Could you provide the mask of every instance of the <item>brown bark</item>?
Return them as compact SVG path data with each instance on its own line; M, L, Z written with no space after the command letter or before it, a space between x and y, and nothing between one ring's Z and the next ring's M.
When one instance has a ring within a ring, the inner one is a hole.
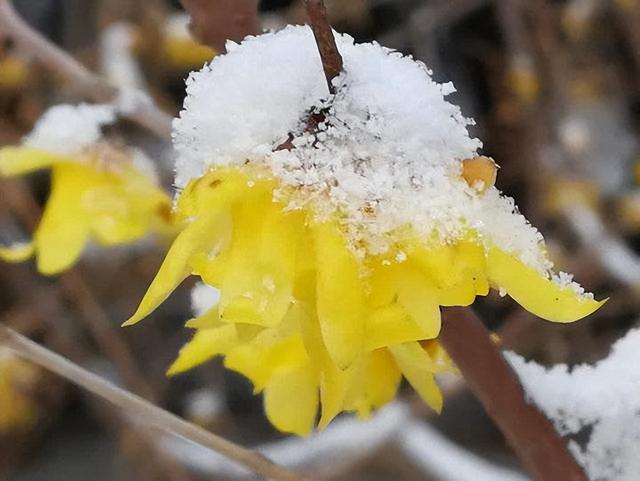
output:
M470 389L480 401L488 414L500 429L508 442L527 470L536 481L587 481L586 475L568 450L565 442L558 434L550 422L537 407L527 402L525 393L516 375L490 338L490 333L479 318L468 308L446 308L443 313L443 326L440 338L441 342L462 373Z

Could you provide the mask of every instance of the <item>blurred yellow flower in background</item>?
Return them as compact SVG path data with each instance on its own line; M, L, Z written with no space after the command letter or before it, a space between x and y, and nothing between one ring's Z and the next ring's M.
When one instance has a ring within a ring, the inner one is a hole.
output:
M40 370L34 366L19 359L8 350L0 347L0 434L6 434L17 430L29 428L36 420L38 415L38 405L31 395L30 390L40 379Z
M26 147L9 147L0 149L0 176L7 177L21 175L49 167L52 172L51 193L39 225L30 244L19 244L12 248L0 248L0 258L6 261L22 261L36 254L39 272L48 275L58 274L76 263L90 238L105 246L129 243L141 238L150 232L170 232L170 198L145 173L136 168L131 159L105 146L99 146L76 157L64 156Z

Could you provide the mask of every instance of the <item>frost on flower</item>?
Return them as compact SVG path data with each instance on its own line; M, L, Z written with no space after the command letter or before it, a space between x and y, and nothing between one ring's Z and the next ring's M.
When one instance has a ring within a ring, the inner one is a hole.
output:
M313 35L308 27L289 27L279 32L245 40L189 78L184 109L174 124L174 143L178 153L176 214L185 224L138 309L127 324L137 323L151 312L189 275L199 276L206 285L219 289L219 302L187 323L196 333L169 371L176 374L221 354L227 367L246 375L264 395L266 414L278 429L305 435L314 427L319 406L321 428L342 411L355 411L364 417L393 398L403 375L432 408L439 410L443 401L433 375L452 366L437 340L440 329L440 306L467 306L492 287L504 290L524 307L546 319L568 323L592 313L601 304L569 283L553 280L542 237L493 186L497 168L491 159L477 156L479 141L469 137L460 109L444 100L454 87L434 83L424 65L373 43L356 45L349 36L337 35L337 42L344 59L344 73L334 81L337 95L329 96Z
M582 365L571 368L563 364L548 369L533 362L528 362L514 353L507 353L506 357L520 377L529 396L553 421L558 431L566 436L586 435L587 442L572 441L570 447L576 458L584 467L592 481L636 481L640 470L640 398L638 394L640 383L640 373L638 369L640 346L640 329L631 331L614 345L609 357L593 365Z
M110 105L61 105L52 108L44 115L20 147L7 147L0 149L0 176L8 177L26 174L40 169L52 169L51 193L41 220L31 243L19 243L9 247L0 247L0 259L15 262L25 260L36 253L39 269L43 274L56 274L68 268L78 259L90 239L105 246L132 242L152 231L170 233L170 200L157 184L154 174L150 175L150 162L141 151L116 148L102 138L102 126L115 122L116 110Z

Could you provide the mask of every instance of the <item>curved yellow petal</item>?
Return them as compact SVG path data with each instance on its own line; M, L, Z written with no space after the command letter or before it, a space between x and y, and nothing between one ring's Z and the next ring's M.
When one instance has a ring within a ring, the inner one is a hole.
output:
M127 326L135 324L144 318L159 306L182 281L191 274L191 268L190 259L198 252L208 252L216 242L216 233L219 229L221 219L215 210L216 206L212 206L212 212L210 217L198 219L189 224L178 236L170 248L164 261L136 311L122 326Z
M408 256L435 284L439 288L446 288L456 284L459 279L459 272L456 266L456 255L455 248L451 245L444 245L433 248L427 248L418 244L407 246Z
M219 316L218 306L217 305L206 311L204 314L189 320L185 323L185 327L193 329L211 329L219 327L223 324Z
M367 379L366 388L367 397L373 408L381 407L389 402L394 398L401 381L402 375L387 349L380 349L372 352L369 357L366 381Z
M399 265L397 270L395 282L398 296L398 303L404 307L408 313L422 329L425 335L419 339L431 339L437 337L440 331L441 321L438 299L438 290L429 278L423 275L419 270L415 268L408 261Z
M490 282L496 286L503 289L524 308L534 314L546 320L557 322L573 322L589 315L603 305L605 301L598 301L579 295L569 287L561 287L526 265L514 256L494 247L489 249L487 261L487 272Z
M397 303L376 309L367 317L365 332L364 348L369 351L396 344L400 344L411 341L416 341L428 338L428 332L410 316L405 308Z
M353 367L343 370L338 368L329 355L326 349L315 312L313 312L302 303L296 303L292 309L296 311L301 325L305 347L310 358L319 370L321 409L321 415L318 425L318 429L323 429L343 410L347 392L353 378Z
M293 288L296 271L296 248L298 241L298 233L302 230L303 220L301 214L296 212L284 213L282 205L274 203L272 199L272 192L268 192L258 198L250 197L233 210L232 238L228 256L225 260L225 274L220 287L221 292L220 311L224 320L268 326L273 326L280 322L287 312L293 299Z
M342 369L347 368L362 350L363 346L366 314L364 284L361 278L360 265L348 246L338 226L334 222L317 223L311 227L315 242L317 278L317 312L323 339L328 352L335 363Z
M36 149L24 147L5 147L0 150L0 175L5 177L21 175L52 166L59 163L70 162L68 158Z
M89 238L89 220L81 208L80 199L85 188L91 181L86 168L70 164L58 164L53 170L51 193L49 198L41 221L34 235L34 244L38 255L37 260L38 269L42 274L49 275L58 274L71 266L80 256Z
M318 407L318 382L316 373L309 365L277 374L266 386L264 396L264 404L267 417L274 426L281 431L295 434L301 436L306 436L311 432L315 423Z
M441 391L435 381L433 373L436 368L428 353L416 342L401 345L391 346L388 348L401 372L424 401L433 409L439 413L442 408L443 400Z
M269 191L273 191L274 183L271 179L253 180L248 173L244 173L235 168L220 168L190 182L181 193L177 202L177 214L185 218L196 217L206 212L211 206L219 203L224 200L230 205L232 201L236 200L246 195Z
M359 417L363 419L368 418L372 411L388 403L394 398L401 381L402 376L392 357L386 349L378 349L363 356L352 378L344 404L344 409L357 412Z
M225 353L235 345L237 337L236 330L234 325L226 325L212 329L206 329L198 330L190 341L181 349L178 357L167 371L167 375L175 375L184 372L197 366L217 356Z
M0 259L4 261L13 263L22 262L32 257L35 251L35 247L32 241L27 243L17 243L13 245L8 247L4 247L0 246Z
M443 286L440 291L440 304L443 306L467 306L472 304L475 300L476 295L487 296L489 289L489 284L486 275L486 258L484 248L480 243L469 240L462 240L453 245L451 248L454 254L453 260L454 262L451 267L453 283Z
M294 334L282 337L273 329L268 329L257 335L253 341L245 343L232 350L226 355L224 365L229 369L239 372L250 380L254 386L255 392L259 392L266 387L277 374L293 367L307 364L309 359L305 350L301 334Z
M90 214L92 234L98 242L104 245L113 245L131 242L140 238L157 225L170 223L168 216L171 201L167 195L152 182L138 172L132 169L128 169L123 172L114 173L110 172L95 172L95 185L85 191L82 198L82 206Z

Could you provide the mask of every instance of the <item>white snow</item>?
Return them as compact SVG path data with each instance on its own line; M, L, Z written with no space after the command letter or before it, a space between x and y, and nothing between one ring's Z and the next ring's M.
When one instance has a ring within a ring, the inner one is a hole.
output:
M608 357L593 365L582 365L570 368L566 365L558 365L548 368L526 360L514 353L505 353L506 357L518 374L531 400L551 418L561 435L573 435L584 432L588 433L588 441L582 446L573 440L569 446L579 462L585 467L591 481L637 481L640 470L640 359L640 329L634 329L614 345Z
M191 305L193 314L197 317L201 316L213 307L218 304L220 297L220 291L216 288L210 286L199 281L193 288L191 292Z
M116 121L116 108L109 104L92 105L83 103L78 105L63 104L54 106L45 112L36 124L32 132L24 138L23 144L28 147L39 149L62 155L74 155L95 144L102 137L102 127Z
M309 27L289 27L280 31L246 39L242 44L228 43L228 54L219 56L187 80L187 96L180 117L174 121L174 144L177 150L176 183L179 189L214 166L241 165L247 161L268 164L284 186L296 186L296 195L287 198L292 209L311 204L320 217L338 211L355 249L372 253L385 252L393 241L389 234L410 224L417 234L438 243L456 241L470 228L477 230L485 242L515 254L539 272L548 274L551 264L544 253L541 234L519 214L512 200L493 188L480 194L460 177L462 159L476 156L481 141L470 138L466 127L473 122L462 115L459 108L444 99L455 90L451 83L435 84L424 64L374 43L357 44L347 35L336 34L337 45L344 59L344 73L333 81L338 93L330 99L317 48ZM328 113L318 132L304 131L310 108L328 108ZM295 149L276 150L293 133Z
M100 48L99 57L102 73L109 82L121 89L142 89L145 83L142 72L136 59L133 54L133 47L135 39L135 30L133 26L125 22L114 22L102 32L100 39Z

